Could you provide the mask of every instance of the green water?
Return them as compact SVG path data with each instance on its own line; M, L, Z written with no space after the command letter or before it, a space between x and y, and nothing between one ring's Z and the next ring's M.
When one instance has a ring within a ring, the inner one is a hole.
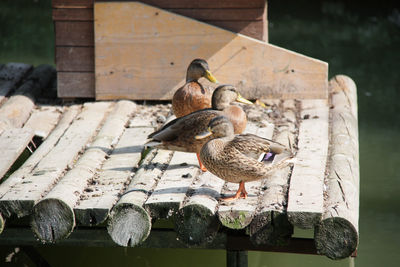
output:
M380 3L365 1L360 3L348 1L296 1L270 0L269 5L269 35L270 43L313 57L329 62L329 75L346 74L356 82L358 90L361 181L360 230L360 243L355 265L364 267L387 266L397 266L400 261L400 233L397 228L400 223L400 196L397 192L400 187L400 82L399 73L400 51L400 8L393 2L384 1ZM10 1L1 0L0 5L0 62L16 61L37 64L54 62L54 36L51 18L50 0L30 0ZM67 247L43 247L38 251L54 266L225 266L225 251L167 249L86 248ZM349 260L333 261L321 256L249 252L249 266L261 267L308 266L349 266Z

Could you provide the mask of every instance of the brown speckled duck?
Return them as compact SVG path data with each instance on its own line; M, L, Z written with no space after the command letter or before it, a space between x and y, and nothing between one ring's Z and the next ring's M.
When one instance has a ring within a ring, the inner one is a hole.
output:
M204 171L206 171L200 160L199 155L202 145L210 139L206 138L199 140L195 139L195 136L205 131L206 130L211 119L223 115L230 119L233 125L235 133L243 133L247 123L247 118L245 113L241 107L231 104L235 101L247 104L251 104L253 103L243 98L232 85L222 85L215 89L212 98L212 108L200 110L174 120L165 125L159 130L147 136L150 140L145 145L164 149L187 152L192 152L196 153L199 160L200 168Z
M201 59L194 59L187 68L186 81L185 85L177 90L173 96L172 101L172 106L173 112L176 117L181 117L191 113L197 110L205 109L211 107L211 101L212 93L208 88L204 88L202 84L200 84L198 80L202 77L206 78L211 82L216 83L217 81L215 77L210 72L208 64L205 60Z
M225 116L219 116L212 119L209 124L208 131L200 134L195 137L198 140L208 140L201 149L200 156L201 161L209 171L225 181L235 183L239 183L239 189L233 197L222 198L225 200L230 200L247 197L244 183L265 178L274 170L286 166L292 156L291 152L283 145L274 141L251 134L245 134L235 135L232 123ZM214 139L209 140L210 136Z

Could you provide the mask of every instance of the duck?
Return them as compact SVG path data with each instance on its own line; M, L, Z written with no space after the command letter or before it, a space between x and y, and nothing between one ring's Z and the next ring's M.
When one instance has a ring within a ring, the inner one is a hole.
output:
M245 183L266 178L273 171L289 164L292 157L291 151L283 145L277 142L252 134L243 134L235 135L234 128L230 120L224 116L217 116L210 120L208 127L206 131L195 136L195 140L208 140L203 146L200 152L200 160L209 171L218 177L228 182L238 183L239 187L235 195L230 197L221 197L222 200L227 201L243 198L247 198L248 194L245 188Z
M172 100L172 108L173 112L176 117L181 117L191 113L197 110L211 108L211 103L212 93L210 89L204 87L198 80L203 77L211 82L215 83L219 82L212 74L209 69L208 63L203 59L194 59L189 65L187 69L186 78L186 83L174 93Z
M177 118L164 125L162 128L150 134L145 146L177 151L196 153L200 168L204 172L207 170L202 163L199 156L201 148L208 140L207 138L201 139L195 139L195 136L205 131L211 119L215 117L223 115L227 117L233 125L235 133L242 133L246 127L247 122L247 118L246 114L241 107L233 104L233 102L237 102L247 104L253 104L252 102L242 97L235 87L231 85L220 85L214 90L212 97L212 107L207 109L198 110L182 117Z

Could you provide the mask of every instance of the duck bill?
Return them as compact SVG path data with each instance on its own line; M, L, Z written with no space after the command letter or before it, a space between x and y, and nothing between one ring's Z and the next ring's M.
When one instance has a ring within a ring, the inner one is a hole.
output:
M205 75L204 77L209 80L209 81L214 83L218 83L217 79L212 75L210 71L206 70Z
M252 105L253 103L250 101L244 98L239 94L238 95L238 96L236 100L236 101L241 103L246 104Z
M212 132L208 131L201 133L195 136L195 139L198 140L204 139L212 135Z

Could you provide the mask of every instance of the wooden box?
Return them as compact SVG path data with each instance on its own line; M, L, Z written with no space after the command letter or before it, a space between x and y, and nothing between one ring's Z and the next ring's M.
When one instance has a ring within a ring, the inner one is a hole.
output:
M55 37L56 63L58 75L58 96L62 98L91 98L95 97L94 53L94 21L93 8L95 0L53 0L52 4L53 8L53 19L55 26ZM267 41L267 25L266 4L266 0L255 0L251 1L241 0L222 0L218 1L208 0L191 1L183 0L142 0L141 2L157 7L213 25L238 33L264 41Z

